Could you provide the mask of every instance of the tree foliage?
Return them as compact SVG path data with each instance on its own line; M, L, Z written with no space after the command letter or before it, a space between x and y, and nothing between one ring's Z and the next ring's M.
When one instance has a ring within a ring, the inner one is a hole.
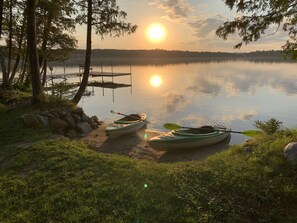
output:
M282 49L293 59L297 59L297 0L224 0L225 3L231 10L234 9L241 15L232 21L226 21L222 26L217 29L216 34L224 39L227 39L229 35L238 32L238 34L241 38L241 42L235 45L234 48L240 48L243 44L247 44L256 41L264 35L268 28L274 25L276 33L279 28L288 33L288 39Z
M70 52L75 49L77 45L77 40L71 35L75 30L76 22L73 15L77 12L72 0L52 0L48 1L42 0L37 0L34 5L36 9L34 13L36 20L36 41L39 58L39 64L41 68L41 75L43 72L45 78L46 73L47 61L59 61L68 59ZM20 87L31 82L26 80L30 79L27 67L28 59L28 53L26 44L28 39L26 31L28 25L27 22L27 13L28 9L26 4L28 0L5 0L0 2L3 8L0 18L2 18L0 26L2 35L2 44L1 49L3 53L3 56L0 55L1 62L6 62L7 66L2 66L3 80L3 85L11 85L17 82Z
M82 1L82 0L77 2L77 3L81 10L79 15L77 17L77 21L81 24L87 24L86 50L84 67L84 71L82 81L78 90L72 101L77 104L80 100L87 86L89 76L89 72L91 63L92 37L92 29L99 35L103 38L104 36L108 34L115 37L118 37L125 34L130 34L136 31L137 27L136 25L133 25L124 21L128 13L120 10L116 3L116 0L94 0Z

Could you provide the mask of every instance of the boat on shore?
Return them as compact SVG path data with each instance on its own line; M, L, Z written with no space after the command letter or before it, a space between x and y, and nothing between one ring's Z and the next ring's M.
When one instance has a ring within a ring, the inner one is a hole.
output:
M226 139L230 134L231 128L227 127L220 126L219 128L215 128L211 126L203 126L199 128L189 128L185 129L183 128L162 134L158 136L152 138L147 141L150 147L156 150L165 151L177 150L184 149L195 149L199 148L213 145L218 143Z
M134 133L145 126L146 126L147 122L147 118L146 114L129 114L131 115L126 115L126 116L120 119L116 120L112 123L107 126L105 130L107 136L109 136L111 138L116 138L126 134Z

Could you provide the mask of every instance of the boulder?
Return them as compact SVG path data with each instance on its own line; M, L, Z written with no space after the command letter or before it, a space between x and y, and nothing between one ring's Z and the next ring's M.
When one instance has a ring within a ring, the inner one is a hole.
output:
M73 117L72 117L68 112L65 117L62 119L65 121L72 127L75 127L76 122L75 121Z
M76 124L76 129L78 132L78 133L86 135L87 134L91 132L92 130L92 128L89 123L85 122L81 122Z
M287 144L284 149L283 153L285 158L289 161L297 161L297 142L292 142L288 144Z
M81 117L81 118L83 122L87 122L89 118L84 112Z
M72 116L76 123L77 123L81 122L81 118L78 114L74 113L73 112Z
M26 127L30 127L30 128L39 126L40 124L39 120L34 116L36 115L30 114L26 114L22 115L22 118Z
M94 118L90 118L89 117L88 122L91 126L94 130L95 129L98 128L98 124L92 119Z
M63 129L67 127L68 125L68 123L67 122L63 120L58 118L55 118L50 121L50 125L52 128L59 129Z
M83 109L81 108L77 108L74 112L80 116L82 116L84 113Z
M68 130L66 134L67 137L71 139L74 139L79 137L78 133L74 130L76 129L71 128L73 129Z
M43 123L43 126L48 127L49 125L49 118L46 116L40 114L36 114L35 116L39 121L42 125Z

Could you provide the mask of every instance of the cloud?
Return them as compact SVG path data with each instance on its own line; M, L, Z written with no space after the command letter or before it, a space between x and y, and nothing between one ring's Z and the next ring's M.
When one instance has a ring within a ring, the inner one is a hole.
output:
M167 113L171 113L180 109L181 109L187 105L189 101L187 97L184 95L176 93L167 93L165 96L165 105L166 111Z
M164 17L171 20L177 20L187 18L194 10L194 8L189 4L187 0L155 0L150 2L151 5L156 5L160 8L163 9L166 14L165 13Z
M229 97L235 96L242 93L253 95L262 87L266 87L278 90L280 92L290 95L297 94L297 85L296 76L293 69L291 67L287 68L289 64L282 64L272 65L267 68L256 66L251 66L251 63L242 63L240 67L236 63L234 64L230 63L222 68L220 72L217 72L215 65L202 67L197 72L196 76L189 85L185 88L188 95L193 95L206 94L215 97L223 93Z
M190 27L194 30L194 36L195 36L199 38L207 38L209 35L214 36L215 34L216 29L223 24L225 20L224 20L222 16L218 15L217 16L209 18L204 18L198 17L192 21L188 23Z
M216 80L211 80L203 79L203 77L200 78L194 81L193 85L192 85L188 87L187 88L188 91L198 92L200 93L209 94L215 96L217 96L219 93L221 89L221 85L220 87L216 82Z
M237 120L243 120L241 121L251 120L255 115L256 117L257 113L255 110L251 110L249 111L234 111L233 114L223 115L217 118L219 118L227 122Z

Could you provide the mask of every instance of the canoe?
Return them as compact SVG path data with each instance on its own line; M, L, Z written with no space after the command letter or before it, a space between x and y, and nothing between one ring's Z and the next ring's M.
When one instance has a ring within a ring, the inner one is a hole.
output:
M174 130L170 132L164 133L158 136L156 136L148 140L147 142L152 149L163 151L167 151L183 149L198 148L204 147L216 144L226 139L230 134L231 128L223 126L219 128L214 128L211 126L203 126L199 128L184 129Z
M107 126L105 130L107 136L108 136L111 138L116 138L122 135L133 133L147 125L147 118L146 114L130 114L120 119L116 120L112 123Z

